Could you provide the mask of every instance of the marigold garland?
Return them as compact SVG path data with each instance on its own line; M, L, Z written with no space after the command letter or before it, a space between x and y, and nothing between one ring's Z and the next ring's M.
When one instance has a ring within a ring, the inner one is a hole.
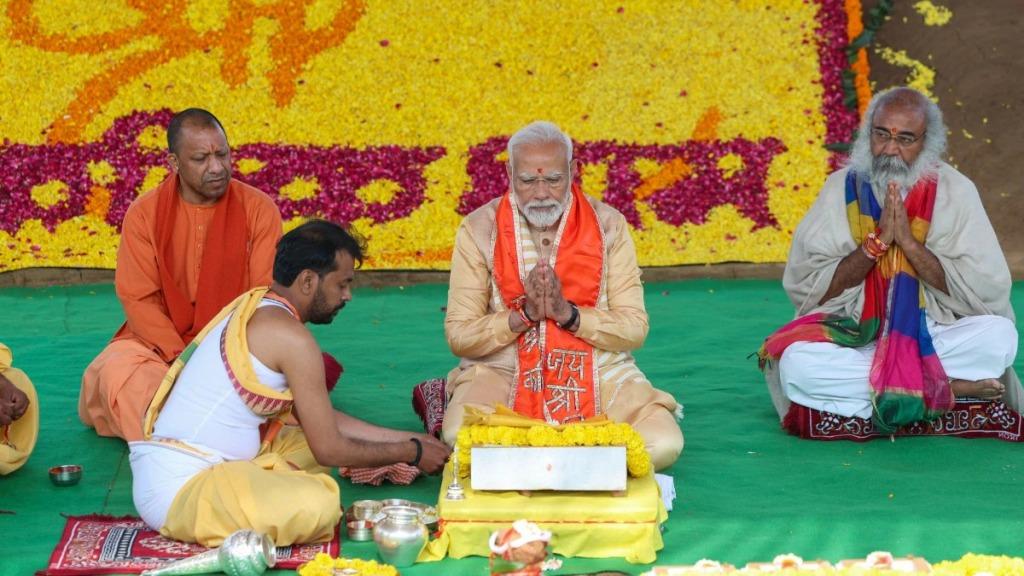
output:
M855 58L850 65L850 70L853 75L854 90L856 95L858 115L863 116L870 102L872 92L869 79L870 69L866 47L856 48ZM852 44L865 30L863 19L859 16L863 10L861 0L845 0L845 9L848 16L847 35Z
M957 561L943 561L932 565L931 576L1024 576L1024 558L1003 556L981 555L968 553ZM783 576L794 576L800 574L823 574L831 576L891 576L909 573L875 568L857 567L837 568L830 565L823 568L803 569L792 567L782 568L771 573ZM737 570L726 570L724 565L710 560L702 560L690 570L675 568L668 572L656 567L651 571L643 573L644 576L660 576L664 574L686 574L708 576L716 574L765 575L764 571L759 568L744 568Z
M384 564L371 560L352 559L339 557L334 559L330 555L321 552L316 554L313 560L301 565L296 571L299 576L334 576L338 574L352 574L352 576L399 576L398 570L392 565ZM347 569L354 572L345 572Z
M939 576L972 576L986 573L995 576L1024 576L1024 558L1006 556L982 555L967 553L958 561L944 561L933 565L933 573Z
M459 477L468 477L471 469L471 447L478 446L558 447L581 446L624 446L626 450L626 462L629 476L642 477L652 472L652 464L642 436L627 423L610 423L600 425L567 424L560 429L548 426L517 427L477 425L463 426L457 436L456 447L459 459Z

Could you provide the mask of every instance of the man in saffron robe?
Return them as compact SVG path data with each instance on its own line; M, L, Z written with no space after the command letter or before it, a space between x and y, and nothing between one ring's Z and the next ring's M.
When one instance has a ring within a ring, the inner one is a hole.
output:
M554 423L573 422L605 413L612 420L631 424L644 438L656 470L674 463L683 448L683 437L675 416L679 408L672 396L653 387L635 363L630 352L642 346L649 328L634 245L625 219L616 209L583 194L575 184L571 139L549 122L534 122L513 135L508 144L510 191L466 216L456 235L445 327L449 347L462 361L447 377L448 404L442 426L443 439L452 444L462 423L465 405L489 411L502 403L522 414Z
M363 246L340 226L315 219L285 234L277 248L272 285L247 291L219 312L172 364L146 413L144 440L129 442L135 506L146 523L166 536L214 547L235 530L249 529L268 534L278 546L330 540L340 519L340 492L327 467L371 467L403 463L429 473L438 473L448 458L449 448L433 436L377 426L334 409L328 396L321 350L306 323L329 324L350 299L355 264L362 261ZM292 411L300 426L281 425Z
M171 174L155 189L139 197L130 205L123 222L115 276L115 289L125 311L126 320L103 351L86 367L79 399L79 414L83 423L96 429L99 435L139 440L143 414L171 362L176 358L201 328L224 306L251 287L270 285L274 249L283 229L280 214L272 199L257 189L232 178L230 151L222 124L208 111L191 108L176 115L169 124L167 135Z
M902 425L935 418L951 408L955 397L964 396L1003 401L1020 412L1022 399L1021 385L1012 368L1018 340L1010 298L1011 279L1006 261L973 183L940 159L945 147L946 130L939 108L922 94L906 87L877 94L870 104L853 148L849 166L829 176L818 198L796 230L782 282L797 311L797 318L769 337L761 353L772 398L782 419L792 403L848 417L872 418L880 431L889 432Z
M12 367L13 357L9 348L0 342L0 475L6 475L15 471L25 464L32 452L37 441L39 428L39 414L38 401L35 389L25 373Z

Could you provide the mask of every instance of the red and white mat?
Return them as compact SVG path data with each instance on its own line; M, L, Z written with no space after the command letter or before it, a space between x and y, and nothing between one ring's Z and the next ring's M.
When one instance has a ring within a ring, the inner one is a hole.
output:
M37 572L36 576L68 576L137 573L162 566L170 562L206 551L206 547L171 540L148 528L141 519L132 516L118 517L98 515L68 517L61 539L52 554L47 568ZM339 535L336 527L334 538L329 542L277 548L277 563L275 568L293 569L310 560L320 551L336 557L341 553Z
M962 398L958 398L953 408L941 417L930 422L919 422L899 428L893 436L953 436L967 438L995 438L1012 442L1024 442L1024 423L1020 414L1000 402ZM876 430L871 420L857 417L846 417L805 407L794 403L781 424L788 432L802 438L820 440L842 440L863 441L891 436Z

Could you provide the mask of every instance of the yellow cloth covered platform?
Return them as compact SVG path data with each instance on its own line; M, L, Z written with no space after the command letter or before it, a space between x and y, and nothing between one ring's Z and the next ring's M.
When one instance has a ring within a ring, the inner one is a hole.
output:
M528 497L512 491L500 492L475 492L463 481L466 499L457 501L444 499L452 472L450 462L445 469L437 506L440 534L426 546L419 556L418 561L436 561L445 557L460 558L472 555L489 556L488 540L492 532L509 527L515 520L526 519L552 532L551 551L566 557L587 557L598 558L621 557L632 563L650 563L655 561L657 551L664 547L659 525L668 518L652 473L642 478L629 478L625 496L616 496L606 493L564 492L534 492Z

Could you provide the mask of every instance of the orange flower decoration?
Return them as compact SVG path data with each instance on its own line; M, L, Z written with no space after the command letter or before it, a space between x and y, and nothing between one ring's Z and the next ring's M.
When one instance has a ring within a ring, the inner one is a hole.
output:
M134 53L95 75L80 88L71 104L50 127L48 138L51 142L77 142L94 115L115 97L121 86L152 69L196 51L208 52L218 48L222 50L221 76L232 86L238 86L247 80L248 48L252 42L254 22L259 18L271 18L282 28L270 41L271 58L276 65L268 75L273 96L278 107L288 105L295 93L296 81L309 59L326 49L341 44L352 30L365 11L365 0L347 0L330 23L316 30L308 30L305 26L306 5L312 1L264 4L255 0L234 0L231 4L247 4L231 8L231 22L220 29L204 32L197 31L188 22L186 1L128 0L131 7L143 14L141 22L129 28L81 37L44 33L33 13L33 0L11 0L7 8L12 40L46 51L79 54L96 54L115 51L142 38L155 37L159 39L159 46Z

